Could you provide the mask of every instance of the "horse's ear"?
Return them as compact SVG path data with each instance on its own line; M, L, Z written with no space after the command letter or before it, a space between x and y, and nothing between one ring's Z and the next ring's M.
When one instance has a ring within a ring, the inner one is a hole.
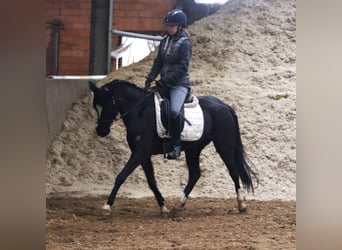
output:
M87 81L89 82L89 87L94 93L98 91L98 89L95 83L91 81Z

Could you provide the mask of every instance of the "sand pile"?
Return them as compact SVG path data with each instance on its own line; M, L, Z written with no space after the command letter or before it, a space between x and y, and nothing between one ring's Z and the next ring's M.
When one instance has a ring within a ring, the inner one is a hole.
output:
M250 159L254 164L260 178L260 183L254 195L250 194L247 198L263 200L275 199L296 200L296 1L238 0L231 0L214 14L194 23L188 29L193 42L193 59L190 72L193 83L193 93L197 95L215 95L233 107L238 113L243 142ZM100 138L94 133L96 115L91 106L91 95L73 105L63 126L63 130L51 144L47 154L46 185L47 195L54 195L65 193L76 195L108 195L113 185L114 179L128 160L130 153L125 139L126 133L121 121L114 123L110 135L106 138ZM223 163L211 143L203 150L200 161L202 172L202 176L190 196L195 197L201 196L226 198L235 197L233 184ZM165 197L180 195L187 181L187 170L185 166L184 153L180 161L165 161L161 155L153 157L158 186ZM128 80L141 87L154 59L155 53L142 61L109 75L99 85L116 78ZM140 197L153 195L148 187L142 170L138 167L121 187L118 196Z

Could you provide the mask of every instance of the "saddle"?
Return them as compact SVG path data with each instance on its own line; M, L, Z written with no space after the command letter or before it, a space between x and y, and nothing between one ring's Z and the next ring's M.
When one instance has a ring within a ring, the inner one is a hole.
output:
M199 104L198 97L191 95L189 95L186 100L183 108L181 112L182 120L183 120L182 124L181 141L195 141L200 139L203 133L204 124L203 117L203 112ZM157 134L161 138L171 138L169 130L170 126L170 104L168 99L163 97L157 92L155 92L154 96L156 115Z

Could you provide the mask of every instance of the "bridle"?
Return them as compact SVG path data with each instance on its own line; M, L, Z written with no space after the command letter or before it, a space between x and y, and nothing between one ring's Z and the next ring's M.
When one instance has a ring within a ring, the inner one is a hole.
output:
M101 124L112 123L112 122L123 118L128 115L131 111L135 109L140 105L146 101L146 99L154 92L149 92L145 97L138 102L130 109L126 112L122 114L118 114L120 115L114 118L115 119L100 120L100 115L98 109L94 103L93 106L97 114L98 119L97 120L97 124ZM114 106L117 102L116 100L112 95L112 103Z

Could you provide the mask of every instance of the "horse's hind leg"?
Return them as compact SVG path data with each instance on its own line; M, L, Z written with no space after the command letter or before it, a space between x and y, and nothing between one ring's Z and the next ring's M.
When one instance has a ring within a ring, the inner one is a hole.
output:
M247 205L240 186L239 177L239 171L237 163L236 163L234 158L233 147L229 144L227 144L227 142L220 141L225 138L221 138L221 139L214 140L214 144L217 151L224 162L233 181L234 182L235 190L237 198L238 208L240 212L246 212L247 210Z
M242 193L242 189L240 188L239 179L239 174L234 173L230 172L229 172L231 177L234 182L236 195L237 195L237 200L239 212L246 212L247 210L247 206L245 198Z
M147 159L142 165L145 175L147 179L148 184L151 190L152 190L157 201L159 206L160 206L162 214L163 213L168 213L169 211L166 206L165 203L165 201L158 188L156 182L154 174L154 171L152 163L150 159Z
M199 157L201 152L201 148L196 150L188 150L185 152L187 167L188 167L189 175L188 182L183 192L183 194L180 200L179 207L183 207L184 206L189 195L195 185L200 177L201 176L199 164Z

